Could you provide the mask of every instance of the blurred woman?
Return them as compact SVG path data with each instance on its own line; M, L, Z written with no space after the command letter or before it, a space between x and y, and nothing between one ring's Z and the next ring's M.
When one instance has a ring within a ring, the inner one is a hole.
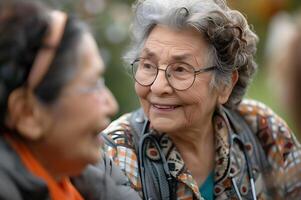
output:
M59 11L47 9L42 5L28 1L0 1L0 121L1 125L0 144L0 199L32 199L77 200L85 198L90 199L100 199L100 196L92 198L96 193L85 193L84 188L75 188L70 181L69 177L80 175L88 165L99 163L101 156L100 148L102 143L97 134L106 127L110 121L110 117L117 111L116 101L104 83L103 75L105 67L94 39L84 24ZM109 193L108 188L102 187L106 183L98 182L98 193ZM114 191L109 198L114 200L114 194L119 193L110 187ZM84 197L79 191L84 192Z

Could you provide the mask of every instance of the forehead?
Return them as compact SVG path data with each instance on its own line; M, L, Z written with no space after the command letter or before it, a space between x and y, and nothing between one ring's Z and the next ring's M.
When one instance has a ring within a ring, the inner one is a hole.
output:
M151 32L146 41L143 49L142 50L143 54L147 54L150 56L159 56L166 53L170 56L175 57L184 57L186 58L199 56L208 51L208 45L201 33L198 32L192 28L183 29L181 30L177 30L161 25L157 25Z
M105 69L104 63L101 57L96 43L94 39L90 33L84 33L81 40L79 44L79 55L80 71L86 71L92 73L102 73Z

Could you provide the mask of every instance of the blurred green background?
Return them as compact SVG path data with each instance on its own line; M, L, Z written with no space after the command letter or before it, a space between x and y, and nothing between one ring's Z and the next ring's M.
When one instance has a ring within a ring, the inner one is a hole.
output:
M108 68L105 76L107 85L112 91L119 102L120 108L117 118L122 113L128 112L138 107L138 101L134 92L133 83L125 68L126 67L121 58L129 42L129 29L132 12L131 7L133 0L46 0L50 5L64 10L89 22L100 47L102 56ZM246 97L256 99L261 101L268 105L282 117L286 119L290 125L289 116L282 107L272 91L274 87L268 87L267 80L268 71L265 57L266 41L269 23L273 16L282 11L293 13L300 8L301 0L228 0L229 7L239 10L245 15L255 31L259 36L260 40L256 59L259 66L258 72L249 89Z

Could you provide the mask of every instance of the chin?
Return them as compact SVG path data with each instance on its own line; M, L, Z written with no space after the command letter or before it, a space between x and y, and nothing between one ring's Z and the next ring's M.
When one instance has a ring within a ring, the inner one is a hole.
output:
M174 121L172 122L167 121L163 120L157 121L158 120L154 120L151 124L154 129L160 132L169 133L177 130L178 128L179 127L174 125L176 125Z
M102 157L101 150L100 149L96 149L98 150L94 152L96 153L93 153L90 157L89 163L87 164L95 164L100 161Z
M82 162L82 165L86 165L93 164L91 165L98 163L102 158L102 154L100 149L98 148L92 148L94 149L90 149L87 153L86 151L84 155L83 153L81 158Z

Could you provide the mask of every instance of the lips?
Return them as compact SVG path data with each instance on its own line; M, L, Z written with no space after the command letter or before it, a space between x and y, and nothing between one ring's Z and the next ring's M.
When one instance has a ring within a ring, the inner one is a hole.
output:
M156 104L152 104L152 106L158 109L167 110L175 109L176 108L180 106L178 105L168 105Z

